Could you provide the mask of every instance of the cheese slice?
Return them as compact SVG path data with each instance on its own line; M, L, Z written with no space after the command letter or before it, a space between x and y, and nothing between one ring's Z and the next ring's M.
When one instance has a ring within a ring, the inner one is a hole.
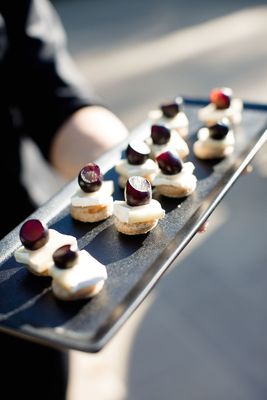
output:
M81 289L95 285L101 281L105 281L107 278L107 272L106 267L92 256L85 250L78 251L78 257L77 261L74 266L68 269L63 269L57 268L54 264L51 268L51 275L54 280L61 286L70 293L73 293Z
M113 181L109 180L111 181L104 181L98 191L87 193L83 191L83 190L79 188L76 192L71 198L71 204L75 207L85 207L99 205L107 205L111 204L113 200L112 196L111 196L114 191L114 185Z
M165 213L165 209L162 209L161 205L156 199L152 199L149 204L140 206L130 206L124 201L114 201L114 209L113 214L122 222L129 223L133 223L144 222L156 219L160 219L164 217Z
M20 247L15 251L14 256L17 262L28 265L34 270L38 273L42 273L44 271L48 269L53 265L53 260L52 256L55 250L64 245L68 244L72 246L76 251L77 247L77 241L74 236L62 234L53 229L49 229L49 239L47 243L42 247L36 250L29 250L23 246Z

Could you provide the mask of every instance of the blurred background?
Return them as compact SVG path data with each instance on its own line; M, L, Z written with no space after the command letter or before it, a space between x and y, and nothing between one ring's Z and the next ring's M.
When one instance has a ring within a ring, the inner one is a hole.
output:
M104 349L98 355L72 351L68 400L196 400L267 400L267 248L266 244L267 230L267 146L265 145L253 161L253 172L240 178L211 217L208 231L197 236L183 252L140 307ZM211 87L230 86L236 95L244 100L267 103L267 1L231 0L218 1L138 0L130 2L122 0L54 0L53 3L59 14L66 30L70 50L79 67L106 103L122 120L130 131L142 123L150 109L157 107L162 100L178 95L208 97ZM43 165L48 187L42 192L34 185L30 188L37 201L44 202L64 183ZM24 157L33 163L39 156L30 142L25 142ZM25 171L32 167L25 161ZM31 182L36 177L31 169Z

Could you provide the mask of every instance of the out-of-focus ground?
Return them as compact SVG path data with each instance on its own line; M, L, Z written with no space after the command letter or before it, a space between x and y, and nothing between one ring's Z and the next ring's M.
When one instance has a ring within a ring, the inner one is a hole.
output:
M252 173L239 179L210 218L210 225L206 234L199 234L190 244L144 302L124 326L100 353L90 354L71 351L71 368L68 400L215 400L266 400L267 396L267 215L267 146L265 145L253 161L254 169ZM142 122L148 111L163 100L178 94L207 97L211 88L224 85L232 87L236 96L255 102L267 102L267 1L212 1L138 0L130 2L121 0L56 0L54 4L60 15L67 32L70 50L82 71L92 83L107 105L123 120L130 130ZM32 192L41 203L63 184L44 169L43 173L47 176L48 188L43 192L36 186ZM33 159L31 143L24 150Z

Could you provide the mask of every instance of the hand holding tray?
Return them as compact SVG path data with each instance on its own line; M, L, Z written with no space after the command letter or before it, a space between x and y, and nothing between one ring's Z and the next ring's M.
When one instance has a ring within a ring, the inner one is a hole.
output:
M185 111L189 119L190 134L187 141L190 149L188 159L196 165L195 173L198 182L196 191L184 200L160 198L161 203L166 212L165 218L159 221L158 226L148 234L130 237L119 234L114 227L113 216L100 223L87 224L73 220L69 212L70 197L76 186L76 182L70 183L31 216L42 220L62 233L76 236L80 249L86 249L93 256L107 267L108 279L103 290L95 297L90 300L66 303L56 299L51 292L51 279L31 275L25 267L15 261L14 250L20 246L18 226L0 242L0 329L15 335L50 345L89 352L95 352L102 348L144 299L166 270L193 237L201 226L213 211L266 140L267 106L245 103L242 124L235 129L236 145L234 153L220 162L204 161L196 160L191 148L196 138L196 133L201 124L197 117L198 109L206 104L207 100L185 99ZM114 179L115 186L114 199L123 199L123 192L118 185L118 176L114 168L127 144L123 144L96 161L101 167L106 179ZM149 127L145 123L132 133L133 137L146 137Z

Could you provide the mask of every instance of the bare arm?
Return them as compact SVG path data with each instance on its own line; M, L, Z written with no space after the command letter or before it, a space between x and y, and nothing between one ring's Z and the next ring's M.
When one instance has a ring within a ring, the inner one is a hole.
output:
M59 129L52 143L50 158L52 164L60 174L67 179L71 179L75 177L84 164L95 160L106 151L127 138L128 130L118 117L106 108L99 106L89 106L80 109L72 114Z

